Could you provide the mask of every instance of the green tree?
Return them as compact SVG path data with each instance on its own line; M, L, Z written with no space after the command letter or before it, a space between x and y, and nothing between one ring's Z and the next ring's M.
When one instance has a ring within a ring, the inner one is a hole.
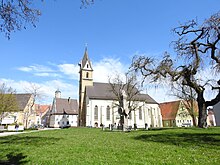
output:
M7 87L4 83L0 85L0 121L2 121L2 118L3 120L5 114L9 112L15 112L19 111L19 110L17 102L15 95L15 89L14 91L11 87Z
M220 69L220 26L220 11L204 21L200 26L196 20L189 21L185 24L181 25L173 30L178 37L177 41L173 41L174 49L177 54L176 59L171 58L170 54L165 53L163 59L158 61L157 62L155 58L142 56L134 56L131 68L140 73L146 78L151 78L152 81L155 82L167 79L171 82L171 84L177 83L184 87L190 88L194 92L196 93L196 100L198 104L199 112L198 126L202 128L206 127L207 125L206 121L207 117L207 107L212 106L220 101L220 81L219 77ZM204 96L204 92L209 88L210 87L217 92L215 97L210 100L205 100ZM208 68L211 73L216 75L214 80L204 78L204 75L200 75L200 73L204 68Z

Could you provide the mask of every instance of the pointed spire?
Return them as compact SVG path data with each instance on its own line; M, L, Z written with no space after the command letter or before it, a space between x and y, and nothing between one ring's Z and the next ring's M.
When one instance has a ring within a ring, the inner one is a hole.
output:
M85 52L87 52L87 49L88 45L89 44L85 43Z
M81 63L81 67L84 68L87 62L89 63L91 70L92 68L91 63L88 56L88 47L87 49L88 44L86 42L85 46L85 50L83 58Z

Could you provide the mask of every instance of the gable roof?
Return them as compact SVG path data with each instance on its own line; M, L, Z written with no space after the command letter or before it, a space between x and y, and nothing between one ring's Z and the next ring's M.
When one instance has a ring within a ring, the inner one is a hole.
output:
M180 100L176 101L169 102L161 103L160 102L159 106L161 110L162 120L173 120L175 119L179 108Z
M78 113L78 105L77 100L73 99L67 99L59 98L55 98L56 110L55 114L62 114L77 115Z
M35 106L36 114L40 116L45 113L50 109L50 105L45 105L35 104Z
M109 83L103 83L95 82L94 81L93 86L86 86L86 95L87 95L89 99L93 99L106 100L116 100L116 96L115 95L112 91L112 89ZM148 103L157 104L159 104L156 101L147 94L143 94L139 93L140 94L135 95L134 99L140 101L144 101Z
M174 101L162 103L159 104L160 110L161 108L162 119L165 120L174 120L176 117L177 113L179 109L180 104L181 102L184 107L185 107L189 114L192 114L192 111L189 109L191 105L191 101L179 100L178 101ZM196 101L193 101L193 107L192 107L194 112L193 113L196 117L198 114L198 106Z
M33 94L15 94L16 100L17 100L18 106L20 110L24 110L32 95Z

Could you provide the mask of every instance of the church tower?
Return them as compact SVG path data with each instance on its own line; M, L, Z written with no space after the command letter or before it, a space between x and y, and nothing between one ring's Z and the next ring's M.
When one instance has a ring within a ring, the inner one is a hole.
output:
M79 117L78 126L85 126L86 120L86 105L84 101L85 91L86 86L93 86L93 71L90 59L89 60L87 48L86 46L83 58L79 64L80 69L79 73L80 77L79 82Z

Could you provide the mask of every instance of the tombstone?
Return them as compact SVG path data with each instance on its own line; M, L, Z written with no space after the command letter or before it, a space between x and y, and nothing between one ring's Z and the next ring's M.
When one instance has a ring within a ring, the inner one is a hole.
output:
M145 129L148 130L148 125L149 124L145 123Z
M134 130L138 129L137 128L137 124L134 124Z

